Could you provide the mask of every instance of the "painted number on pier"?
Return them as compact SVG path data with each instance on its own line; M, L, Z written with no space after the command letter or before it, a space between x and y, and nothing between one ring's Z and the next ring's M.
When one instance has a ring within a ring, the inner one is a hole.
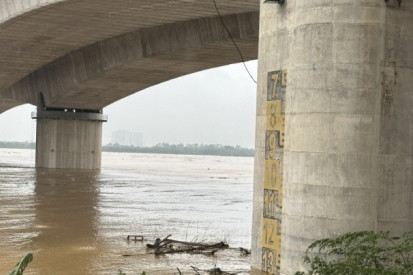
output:
M263 271L264 271L271 274L275 274L276 270L277 270L276 265L276 252L272 250L265 248L263 248L262 251L262 267Z
M278 274L280 269L281 241L282 190L283 182L282 170L283 164L284 135L285 125L285 108L287 76L286 70L268 72L267 85L267 90L265 150L264 187L262 233L262 269L268 273L273 274Z

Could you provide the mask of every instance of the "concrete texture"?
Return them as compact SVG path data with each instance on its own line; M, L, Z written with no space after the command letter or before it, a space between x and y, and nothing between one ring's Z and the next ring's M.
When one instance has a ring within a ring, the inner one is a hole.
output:
M303 269L302 257L308 245L316 239L335 236L345 232L361 230L389 230L395 234L413 229L413 130L412 126L413 74L413 2L403 0L400 7L395 0L389 2L373 0L356 1L344 0L339 1L327 0L308 1L304 0L287 0L284 6L261 3L260 26L259 67L255 176L254 193L254 217L252 267L276 274L290 274ZM267 120L270 115L267 110L267 73L285 68L288 76L285 103L285 145L282 151L283 171L283 185L279 191L282 195L281 249L274 250L281 257L279 266L277 257L273 268L262 265L268 259L265 252L266 243L255 240L262 240L262 234L266 232L264 221L265 159Z
M86 169L100 169L101 161L101 151L102 123L105 119L102 114L92 113L77 113L60 111L42 111L37 113L36 152L36 167L47 168Z

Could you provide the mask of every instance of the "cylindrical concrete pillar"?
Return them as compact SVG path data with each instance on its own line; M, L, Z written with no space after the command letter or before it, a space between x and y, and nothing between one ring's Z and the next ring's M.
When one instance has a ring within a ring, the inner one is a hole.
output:
M284 5L261 3L259 62L259 83L258 87L255 182L252 267L274 274L291 274L304 268L302 258L307 246L314 240L352 231L365 230L389 230L396 234L413 229L413 112L413 80L413 2L409 1L362 1L326 1L286 0ZM274 128L270 123L281 120L286 123ZM279 97L271 98L270 94L274 90ZM271 158L273 147L276 153ZM275 139L270 136L276 132Z
M99 113L91 112L80 112L64 110L44 110L37 113L33 118L37 118L36 149L36 167L49 168L89 169L99 169L101 164L101 149L102 127L102 122L108 120L105 116Z

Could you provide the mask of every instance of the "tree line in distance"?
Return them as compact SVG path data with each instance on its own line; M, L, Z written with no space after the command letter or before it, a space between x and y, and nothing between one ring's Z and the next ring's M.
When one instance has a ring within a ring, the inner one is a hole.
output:
M109 143L109 144L102 146L102 152L116 152L139 153L168 154L200 155L230 156L249 157L254 156L254 149L237 146L222 145L216 144L176 144L160 143L154 146L148 147L139 147L114 144ZM30 149L35 149L35 143L31 142L12 142L0 141L0 148Z

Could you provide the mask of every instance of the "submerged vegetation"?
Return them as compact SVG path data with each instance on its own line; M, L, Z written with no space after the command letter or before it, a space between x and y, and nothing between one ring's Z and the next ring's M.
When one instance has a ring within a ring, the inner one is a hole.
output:
M354 275L352 274L369 275L402 275L413 274L413 232L407 232L400 237L394 236L390 236L389 232L382 232L363 231L344 234L335 238L328 238L315 241L308 248L304 256L304 263L309 265L308 272L296 272L295 275L327 274Z
M254 149L239 147L241 146L232 146L215 144L211 145L197 144L176 144L160 143L151 147L143 147L127 146L116 144L110 144L102 146L102 152L117 152L140 153L167 154L201 155L230 156L234 156L247 157L254 156ZM35 149L35 143L29 142L8 142L0 141L0 148L32 149Z

